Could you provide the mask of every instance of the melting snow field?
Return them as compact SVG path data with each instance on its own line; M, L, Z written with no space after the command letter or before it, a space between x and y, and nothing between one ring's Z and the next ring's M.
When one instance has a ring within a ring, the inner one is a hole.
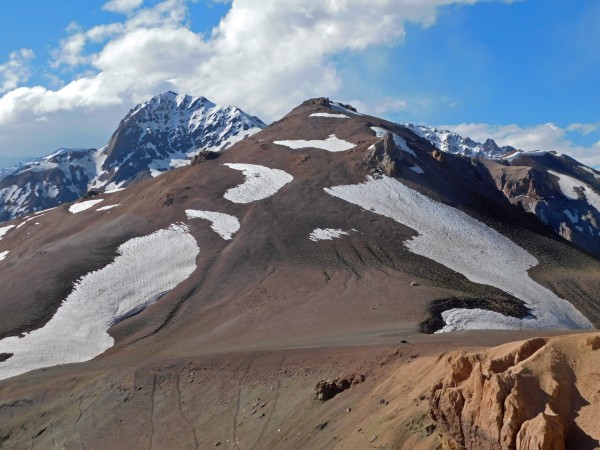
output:
M95 200L82 201L84 202L76 203L74 204L69 207L69 211L74 214L76 214L80 212L82 212L91 208L95 205L103 201L103 199L93 199Z
M530 278L527 271L538 263L537 259L503 235L459 210L433 200L407 187L393 178L385 177L375 179L370 177L366 182L356 185L338 186L324 189L328 194L392 219L417 231L419 235L404 243L411 251L437 262L463 275L473 282L493 286L513 295L526 303L535 317L528 317L522 320L485 310L454 309L446 311L443 315L446 325L441 331L445 332L463 329L506 329L549 328L586 329L593 328L592 324L572 305Z
M211 228L225 240L231 240L233 235L239 230L240 226L239 220L234 216L218 212L206 211L187 209L186 212L188 219L192 219L196 218L209 220L211 223Z
M3 251L5 252L0 252L0 261L4 260L9 253L9 251Z
M1 227L0 230L0 241L6 234L6 233L15 227L15 225L7 225L9 226Z
M119 247L119 254L112 263L97 271L87 274L77 282L71 294L66 298L50 321L44 326L21 337L10 337L0 340L0 353L13 353L12 357L0 364L0 380L36 369L61 364L88 361L113 346L114 340L106 331L114 324L148 306L189 277L196 268L196 259L200 251L195 239L184 225L173 225L169 228L159 230L147 236L131 239Z
M403 151L410 154L416 158L418 158L414 151L410 148L405 140L399 136L392 132L392 135L395 145ZM375 132L376 136L380 138L390 131L379 127L370 127Z
M346 235L349 235L349 233L339 229L330 229L332 228L323 229L317 228L310 233L309 238L311 241L330 240Z
M579 196L575 188L581 189L589 205L600 212L600 196L588 185L579 180L563 174L550 170L547 172L559 178L559 186L563 194L568 198L574 200L578 200Z
M106 211L117 207L121 205L119 204L112 204L114 205L109 205L96 209L96 211Z
M310 117L319 117L332 118L349 119L348 115L342 114L322 113L314 113L309 116Z
M286 146L292 149L315 148L333 152L340 152L349 150L355 147L355 144L340 139L335 136L335 134L331 134L326 140L290 140L274 141L274 144Z
M285 185L294 179L291 175L282 170L269 168L259 165L226 163L225 166L235 170L242 171L245 177L244 183L233 188L228 189L224 194L224 198L235 203L249 203L270 197L279 191Z

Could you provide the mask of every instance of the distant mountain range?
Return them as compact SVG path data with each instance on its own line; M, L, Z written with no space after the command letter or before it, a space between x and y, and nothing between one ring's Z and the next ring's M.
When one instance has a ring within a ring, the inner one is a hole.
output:
M260 119L234 107L224 107L216 105L205 98L167 92L156 96L132 109L120 123L107 145L99 149L60 149L47 156L0 173L0 221L7 221L100 192L122 189L140 180L157 176L171 169L190 164L193 157L204 151L221 152L237 142L267 127ZM600 254L600 173L565 155L545 151L525 152L510 146L499 146L492 138L480 143L451 131L410 124L396 125L404 128L444 153L460 155L478 160L479 176L491 178L500 192L512 203L537 216L539 220L566 239L595 254ZM338 111L353 111L332 103Z
M463 137L454 132L447 130L426 127L421 125L405 124L408 128L416 134L426 139L438 148L443 151L454 154L460 154L470 157L480 157L492 159L504 158L514 154L519 153L517 149L511 146L505 146L501 147L492 139L487 139L483 144L475 141L468 137Z
M172 168L189 164L192 157L204 150L218 152L226 149L234 143L258 131L266 126L260 119L245 113L236 107L216 105L205 98L166 92L132 109L120 123L107 145L99 149L60 149L47 156L0 172L0 221L9 220L75 200L85 195L90 191L107 191L124 188L137 181L158 175Z

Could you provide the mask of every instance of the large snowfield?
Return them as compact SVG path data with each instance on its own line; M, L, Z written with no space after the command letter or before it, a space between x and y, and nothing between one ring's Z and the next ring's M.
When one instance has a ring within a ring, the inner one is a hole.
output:
M326 193L373 212L388 217L415 230L419 235L404 243L409 250L439 263L463 275L471 281L496 287L524 301L535 317L528 317L522 320L485 310L454 309L446 311L443 315L446 325L441 331L445 332L466 329L511 329L544 328L589 329L594 327L575 307L529 277L528 270L539 263L537 259L503 235L459 210L433 200L409 188L393 178L383 176L377 179L369 177L365 183L325 188Z
M245 178L243 183L233 188L228 189L224 194L224 198L235 203L249 203L267 198L275 194L284 186L292 181L294 177L282 170L269 168L259 165L226 163L225 166L235 170L242 171Z
M63 302L51 320L44 326L21 337L10 337L0 340L0 352L14 355L0 364L0 380L36 369L61 364L87 361L102 353L114 344L114 339L106 332L112 325L152 304L189 277L196 268L196 259L200 251L195 239L189 232L187 226L178 224L155 232L147 236L131 239L119 247L119 254L112 263L97 271L87 274L77 282L73 291Z

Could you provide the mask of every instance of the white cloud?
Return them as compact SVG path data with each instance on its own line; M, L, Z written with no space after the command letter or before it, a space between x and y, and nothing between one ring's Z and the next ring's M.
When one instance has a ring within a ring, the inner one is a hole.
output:
M4 64L0 64L0 94L4 93L16 88L19 85L28 81L31 74L30 72L29 61L35 57L34 52L30 49L24 48L10 53L8 61Z
M134 10L141 6L144 0L111 0L104 4L102 9L109 11L119 13L129 13Z
M374 112L379 116L385 116L386 114L395 113L408 109L408 101L401 99L389 99L389 98L377 103L374 108Z
M600 122L595 123L575 123L568 126L567 130L571 132L577 132L585 136L586 136L600 129Z
M44 118L51 122L62 115L75 111L85 114L92 110L109 108L114 112L167 89L205 96L220 103L236 105L267 120L275 119L306 98L325 95L334 96L340 92L343 82L330 57L343 52L360 52L373 45L395 45L404 39L406 21L428 26L435 22L437 7L454 3L472 4L479 0L296 0L233 0L229 12L208 35L193 32L189 27L186 0L163 0L150 7L143 7L140 0L113 0L104 5L105 9L126 13L127 17L119 22L103 24L85 30L74 23L67 28L68 35L54 54L52 64L55 69L69 68L72 72L87 73L56 89L39 86L19 88L0 97L0 127L13 126L25 120L35 121ZM402 101L391 100L386 110L402 108Z
M579 145L569 139L568 132L582 130L581 124L575 124L565 128L549 123L526 127L522 127L514 124L510 125L492 125L481 123L465 123L456 125L443 125L438 128L451 130L464 137L469 137L479 142L483 142L488 138L495 140L500 146L509 145L526 151L537 150L556 151L560 153L564 153L592 167L600 167L600 140L588 146Z

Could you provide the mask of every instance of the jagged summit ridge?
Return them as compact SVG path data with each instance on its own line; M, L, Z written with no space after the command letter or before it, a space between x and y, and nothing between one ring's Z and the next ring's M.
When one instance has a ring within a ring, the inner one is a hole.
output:
M448 130L427 127L422 125L404 124L409 129L419 136L427 140L441 150L453 154L460 154L470 157L482 157L490 159L499 159L511 156L519 152L519 150L511 146L500 146L492 139L488 139L483 143L479 143L468 137L463 137L456 133Z
M148 101L133 108L121 122L109 142L103 167L104 173L99 176L98 185L106 185L111 182L121 187L126 186L133 176L141 172L156 176L168 169L188 164L191 157L206 149L221 151L238 141L263 129L266 125L258 118L247 114L236 107L217 105L204 97L194 97L169 91L154 97Z

